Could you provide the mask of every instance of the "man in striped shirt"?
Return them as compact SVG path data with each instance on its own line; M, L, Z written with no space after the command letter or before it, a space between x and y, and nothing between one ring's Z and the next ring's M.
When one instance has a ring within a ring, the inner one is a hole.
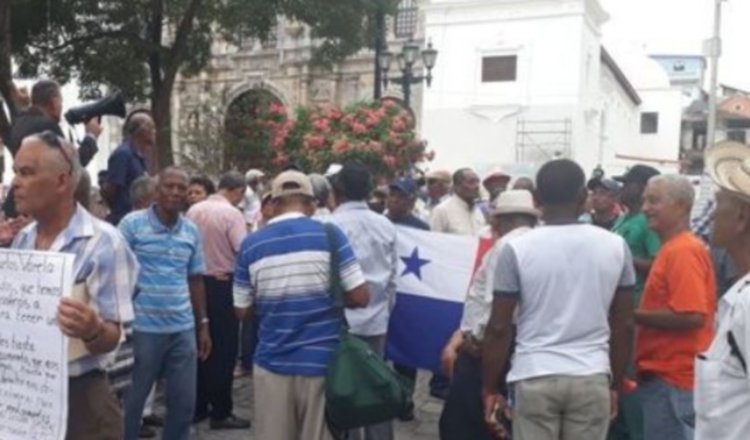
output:
M331 439L324 420L324 379L330 359L339 341L342 313L333 302L330 283L331 265L331 250L337 252L339 266L332 269L339 271L345 306L349 308L366 307L369 297L362 272L346 237L338 228L331 226L332 236L330 244L324 225L309 218L315 210L312 186L308 177L298 171L286 171L279 175L272 184L272 196L280 213L262 229L246 238L240 249L234 275L234 303L240 320L253 312L259 321L259 342L255 354L254 391L257 438L264 440Z
M16 249L71 253L75 256L73 271L76 287L82 287L88 294L89 302L67 297L61 299L58 315L59 326L66 336L83 341L88 354L69 363L67 439L118 440L122 438L122 415L115 397L108 384L105 369L112 360L112 353L120 342L123 323L132 320L133 314L131 299L138 267L135 257L115 228L95 218L74 200L74 192L83 171L76 149L51 131L25 138L13 163L15 175L13 182L15 204L19 213L33 217L34 222L19 233L11 246Z
M175 167L168 167L159 176L155 203L148 209L129 214L119 223L119 228L143 268L138 278L137 293L134 300L135 318L133 339L135 360L132 388L125 400L125 440L137 439L145 399L156 379L162 376L166 381L167 409L163 439L187 440L194 411L196 391L197 357L205 361L211 350L203 277L205 268L200 236L197 226L180 214L186 202L189 175L183 170ZM199 326L196 344L196 321Z

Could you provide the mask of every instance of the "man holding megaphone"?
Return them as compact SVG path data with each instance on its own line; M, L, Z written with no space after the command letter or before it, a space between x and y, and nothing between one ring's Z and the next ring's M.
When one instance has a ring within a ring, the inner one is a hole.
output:
M61 120L63 103L60 85L52 80L39 80L31 89L31 107L13 122L7 147L14 158L24 138L30 135L49 130L65 138L59 124ZM98 116L105 114L126 114L122 97L118 94L95 103L72 109L65 115L70 124L84 122L86 135L79 143L78 153L83 167L87 165L98 151L97 140L102 130ZM7 217L16 217L16 213L13 198L10 193L3 204L3 211Z

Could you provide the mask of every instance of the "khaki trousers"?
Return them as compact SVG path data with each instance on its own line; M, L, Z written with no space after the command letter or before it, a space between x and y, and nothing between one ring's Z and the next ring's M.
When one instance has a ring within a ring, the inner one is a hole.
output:
M69 407L66 440L121 440L123 436L123 419L119 404L111 388L104 372L98 371L92 371L81 376L69 379L68 402Z
M255 365L253 372L255 420L256 435L258 440L332 440L324 419L325 403L324 387L325 377L286 376L276 374Z
M548 376L519 381L514 384L515 398L515 415L513 421L513 440L606 440L609 426L610 404L609 379L608 375L598 374L589 376Z

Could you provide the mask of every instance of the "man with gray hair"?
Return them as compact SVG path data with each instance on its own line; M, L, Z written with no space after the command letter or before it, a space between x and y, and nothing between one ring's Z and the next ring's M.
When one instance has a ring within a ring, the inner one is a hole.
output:
M108 170L105 181L102 186L101 192L110 207L110 213L107 219L110 223L117 225L123 217L132 210L132 203L129 190L133 181L147 172L147 166L145 156L149 150L155 148L156 142L156 129L154 121L148 112L144 110L138 110L133 112L126 118L123 130L125 139L110 156L108 162Z
M330 205L331 207L331 192L332 188L328 178L319 174L310 174L309 177L312 185L316 206L316 211L313 216L314 219L321 221L327 221L331 214Z
M135 180L131 185L130 190L130 197L133 210L140 210L147 209L153 202L157 185L156 179L147 175L143 175Z
M634 313L637 330L636 362L644 421L644 440L691 440L694 434L695 418L693 403L694 375L694 360L698 354L707 349L712 339L715 306L716 284L710 255L703 242L690 231L690 214L694 197L693 185L685 178L674 174L651 177L644 193L643 211L647 218L649 227L659 235L662 246L651 268L645 284L640 308Z
M58 311L58 324L65 335L84 344L87 354L69 363L67 439L95 439L122 440L122 415L116 399L107 381L105 370L112 360L111 353L120 343L123 323L134 319L131 299L139 269L135 257L118 231L111 226L95 218L74 200L74 193L83 170L76 149L50 130L24 139L14 161L14 198L19 213L32 217L34 222L18 234L11 246L15 249L60 252L75 254L73 272L76 289L87 292L89 301L67 296L61 299Z
M243 215L236 207L244 197L246 184L244 176L236 172L228 172L220 178L218 192L195 204L187 212L186 217L195 223L201 234L207 271L203 277L206 288L207 310L210 333L221 344L216 344L209 357L198 365L197 396L194 420L201 420L211 416L210 429L245 429L250 427L250 422L239 418L233 415L232 389L234 368L238 353L238 342L239 323L235 316L232 295L233 278L236 256L247 233Z

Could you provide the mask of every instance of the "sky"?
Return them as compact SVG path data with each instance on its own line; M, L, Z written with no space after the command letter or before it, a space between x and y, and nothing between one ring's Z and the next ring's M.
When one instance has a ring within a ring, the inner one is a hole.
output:
M604 45L630 43L644 47L645 51L650 54L702 54L703 41L711 37L713 30L713 18L714 0L598 0L610 16L610 20L603 26ZM719 83L750 91L750 0L728 0L723 3L722 26L723 52L719 69ZM707 70L706 78L710 77Z

